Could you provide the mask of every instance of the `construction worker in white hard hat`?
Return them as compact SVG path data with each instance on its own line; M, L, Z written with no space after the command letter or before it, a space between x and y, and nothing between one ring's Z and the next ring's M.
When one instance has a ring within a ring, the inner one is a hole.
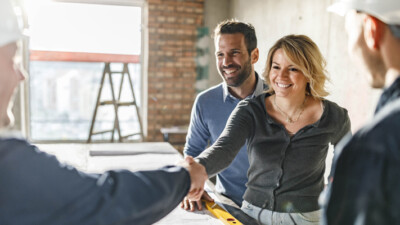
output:
M400 224L400 74L400 0L341 0L330 7L329 10L345 16L345 25L348 36L348 47L349 53L356 61L369 79L372 87L383 89L383 92L378 103L373 119L353 136L342 142L339 148L337 148L332 171L332 181L320 199L323 206L323 224L336 225L389 225ZM357 84L353 85L357 88Z
M17 49L17 42L22 36L17 24L17 20L9 0L0 0L0 225L44 225L48 224L57 225L134 224L152 224L173 210L189 191L193 177L193 172L179 166L168 166L158 170L133 172L125 171L109 171L103 174L94 175L81 172L72 167L63 165L54 157L40 151L25 140L11 132L12 126L11 106L13 94L20 81L24 79L23 73L19 66L16 66L15 57ZM190 158L180 164L188 169ZM193 195L197 194L196 190L188 193Z

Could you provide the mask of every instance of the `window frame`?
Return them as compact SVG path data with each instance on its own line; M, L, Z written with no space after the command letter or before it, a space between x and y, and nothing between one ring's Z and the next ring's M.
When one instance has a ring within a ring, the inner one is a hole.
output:
M148 103L148 41L148 6L147 1L143 0L53 0L57 2L77 3L96 4L111 5L128 6L141 7L141 52L140 56L141 76L141 107L138 109L142 120L143 134L146 139L147 135L147 129L148 125L147 121ZM30 126L31 122L29 109L30 109L29 95L30 91L29 82L29 76L21 85L19 92L19 97L18 99L20 108L20 112L17 116L21 122L19 127L24 136L29 140L32 140ZM22 39L21 52L23 56L23 64L26 71L29 71L30 56L29 41L29 36ZM33 140L37 143L75 143L86 142L86 140ZM24 10L21 2L19 2L20 7L22 10L22 20L24 29L28 28L27 16Z

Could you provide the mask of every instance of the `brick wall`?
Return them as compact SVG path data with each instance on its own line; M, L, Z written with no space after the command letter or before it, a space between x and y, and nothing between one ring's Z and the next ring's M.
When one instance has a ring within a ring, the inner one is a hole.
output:
M148 134L147 141L162 141L161 127L185 125L189 123L191 110L195 94L195 90L194 86L196 77L195 53L195 48L197 28L203 26L204 4L204 0L148 0L149 18L148 17L149 33L148 94ZM184 142L185 135L170 136L173 141Z

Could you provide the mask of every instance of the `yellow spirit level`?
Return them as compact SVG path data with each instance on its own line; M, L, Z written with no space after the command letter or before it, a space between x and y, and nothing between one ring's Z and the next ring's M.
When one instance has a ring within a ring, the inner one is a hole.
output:
M216 217L223 222L224 225L244 225L240 222L229 213L219 206L217 203L205 200L203 200L205 203L206 208Z

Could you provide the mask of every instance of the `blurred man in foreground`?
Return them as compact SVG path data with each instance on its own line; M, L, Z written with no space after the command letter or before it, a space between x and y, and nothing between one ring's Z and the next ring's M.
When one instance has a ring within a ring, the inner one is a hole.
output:
M72 167L61 164L55 157L40 151L12 131L13 117L11 111L13 94L17 86L24 78L23 71L17 63L17 42L22 36L17 24L17 20L9 0L0 0L0 190L0 224L15 225L27 224L31 225L36 224L94 225L99 224L153 224L174 209L187 193L194 196L201 195L202 190L189 190L193 174L190 170L176 166L169 166L158 170L133 172L127 171L110 171L103 174L93 175L81 172ZM188 158L180 164L186 167L193 162L193 158Z
M384 89L378 103L373 120L357 132L353 137L343 141L337 151L339 155L335 158L333 172L333 181L329 185L326 196L320 196L324 206L323 219L323 224L340 225L355 224L359 225L376 224L400 224L400 96L400 0L342 0L327 9L346 16L346 30L348 34L348 44L350 56L359 61L360 68L364 68L372 87Z

